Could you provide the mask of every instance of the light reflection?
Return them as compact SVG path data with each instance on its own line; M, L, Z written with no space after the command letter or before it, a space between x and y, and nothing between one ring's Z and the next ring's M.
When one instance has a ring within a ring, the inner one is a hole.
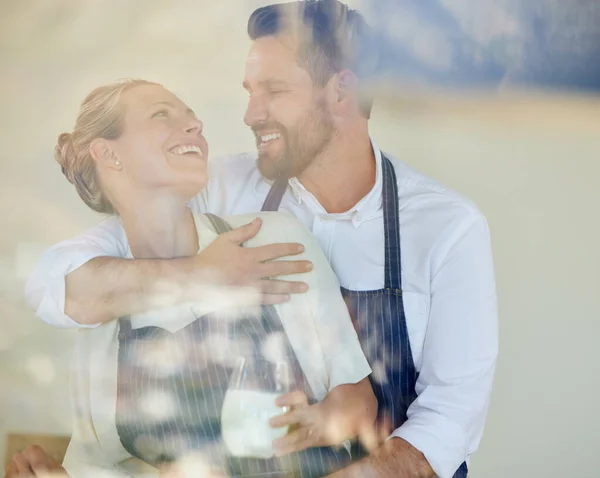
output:
M178 413L176 399L169 393L162 391L154 391L149 393L141 399L140 410L147 415L147 418L159 421L165 420L174 416Z
M138 342L136 346L134 360L139 366L154 370L162 377L168 376L177 373L181 371L187 361L186 351L178 345L177 341L171 338L156 340L148 340L142 343Z
M41 384L47 385L52 383L56 376L56 371L54 363L49 357L40 355L36 356L33 356L28 359L26 363L26 367L29 373L35 380Z

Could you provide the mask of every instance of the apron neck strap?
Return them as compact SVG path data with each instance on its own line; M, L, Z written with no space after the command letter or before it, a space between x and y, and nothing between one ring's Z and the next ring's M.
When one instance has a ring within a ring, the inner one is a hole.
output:
M401 260L398 191L396 175L391 161L382 153L382 176L383 180L382 203L384 218L385 250L385 288L401 290L402 286L401 279ZM277 211L288 185L288 180L280 178L276 180L271 187L260 211Z
M274 183L270 189L268 194L262 206L261 211L276 211L278 210L283 196L287 188L288 184L288 178L278 178Z
M397 181L394 168L390 160L382 153L382 173L383 181L382 202L384 221L385 251L385 288L398 290L402 290L401 267L400 224L399 221L399 201Z

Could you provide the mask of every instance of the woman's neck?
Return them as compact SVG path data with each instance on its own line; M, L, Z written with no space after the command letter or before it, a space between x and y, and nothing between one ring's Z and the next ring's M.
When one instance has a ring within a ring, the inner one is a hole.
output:
M192 213L187 206L187 202L179 199L161 197L157 194L153 194L151 198L139 198L133 202L130 198L127 203L127 208L121 208L120 214L132 254L136 259L165 258L172 258L196 255L198 251L198 235Z

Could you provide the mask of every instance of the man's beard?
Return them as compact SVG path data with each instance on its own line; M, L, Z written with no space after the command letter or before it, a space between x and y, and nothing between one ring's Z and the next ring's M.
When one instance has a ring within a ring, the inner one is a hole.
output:
M288 129L279 123L271 122L253 128L257 139L257 147L259 147L258 161L257 165L261 173L265 178L274 180L282 177L287 179L299 176L328 146L335 132L333 119L322 102L318 102L315 107L306 115L300 119L292 129ZM281 135L280 140L284 142L284 151L276 155L260 151L260 130L265 131L278 131Z

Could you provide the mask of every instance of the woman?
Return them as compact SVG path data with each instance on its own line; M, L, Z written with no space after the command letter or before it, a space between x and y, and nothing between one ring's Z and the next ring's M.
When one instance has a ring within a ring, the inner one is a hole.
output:
M315 265L301 280L309 284L309 292L278 306L251 311L225 300L207 300L200 305L173 307L108 322L94 329L80 329L76 348L73 393L76 415L75 427L64 465L70 476L88 476L99 468L140 474L142 462L160 469L195 460L208 470L226 474L253 474L276 471L299 476L321 476L343 465L347 450L331 448L369 428L375 420L377 405L367 377L371 373L358 341L334 275L311 233L292 217L282 213L261 213L262 230L248 245L293 241L305 244L304 256ZM158 84L136 79L97 88L84 101L73 132L59 136L55 157L85 203L97 212L119 214L129 245L128 258L170 258L195 255L230 226L237 227L258 215L224 218L192 215L186 204L206 185L208 146L202 134L202 123L181 100ZM233 458L221 441L220 414L234 362L237 356L288 361L294 392L280 397L277 405L291 407L289 412L271 420L272 427L290 426L290 433L274 442L278 457L267 459Z

